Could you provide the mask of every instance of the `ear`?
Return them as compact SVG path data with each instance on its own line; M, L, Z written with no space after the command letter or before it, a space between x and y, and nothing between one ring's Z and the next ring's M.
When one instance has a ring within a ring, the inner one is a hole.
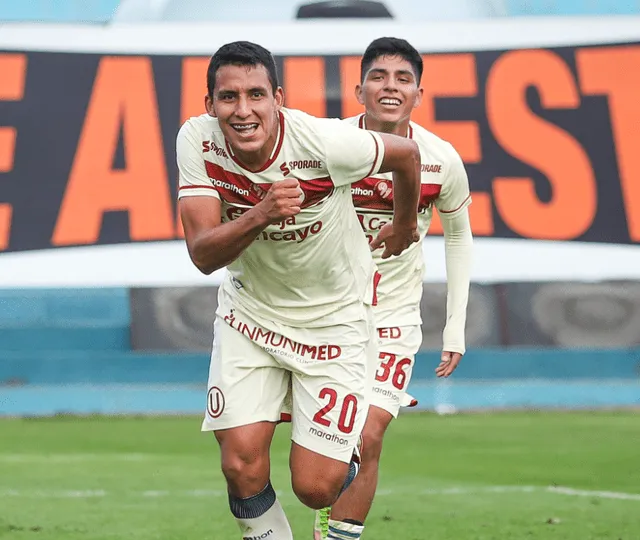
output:
M216 117L217 115L215 111L213 103L213 99L208 95L205 95L204 101L205 105L205 108L208 114L213 117Z
M364 105L363 87L359 84L355 86L355 96L359 104Z
M284 92L282 88L283 87L277 87L274 96L276 104L276 109L279 110L284 106L284 98L285 100Z
M413 108L418 108L420 105L422 101L423 95L423 89L424 88L420 87L418 93L414 102Z

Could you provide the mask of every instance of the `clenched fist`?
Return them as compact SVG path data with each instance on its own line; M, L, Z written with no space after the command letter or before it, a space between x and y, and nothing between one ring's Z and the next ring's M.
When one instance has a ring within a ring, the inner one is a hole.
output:
M301 205L303 192L297 179L285 179L285 180L274 182L269 189L261 202L257 204L255 208L263 213L267 222L273 224L278 223L289 217L296 215L301 211Z

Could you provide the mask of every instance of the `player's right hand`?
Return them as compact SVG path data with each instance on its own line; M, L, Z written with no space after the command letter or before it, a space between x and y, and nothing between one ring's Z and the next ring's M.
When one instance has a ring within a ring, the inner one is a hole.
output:
M261 202L257 204L255 208L259 210L264 216L266 221L270 224L278 223L289 217L296 215L301 211L301 207L303 192L297 179L285 179L285 180L274 182L269 189Z
M420 236L416 228L411 227L407 228L394 226L393 222L385 224L380 230L377 236L371 240L369 244L372 251L380 248L384 246L384 250L381 256L382 259L387 259L393 255L395 256L399 255L412 244L420 241Z

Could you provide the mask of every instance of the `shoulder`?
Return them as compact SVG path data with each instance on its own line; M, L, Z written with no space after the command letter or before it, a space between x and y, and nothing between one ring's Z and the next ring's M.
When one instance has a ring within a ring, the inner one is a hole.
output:
M460 156L452 144L426 129L418 124L411 122L410 125L413 131L412 137L419 146L421 153L437 160L444 165L457 165L461 160Z
M355 116L354 116L343 119L342 121L347 124L350 125L362 128L362 120L364 115L360 114Z
M193 139L199 139L203 140L208 139L216 133L220 131L217 118L212 117L208 114L204 114L191 117L184 122L179 130L178 137Z

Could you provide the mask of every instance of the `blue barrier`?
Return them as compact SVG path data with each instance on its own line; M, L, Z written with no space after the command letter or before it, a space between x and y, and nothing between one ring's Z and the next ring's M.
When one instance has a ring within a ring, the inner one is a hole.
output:
M25 21L65 23L69 22L78 23L82 22L97 23L109 22L121 1L119 0L8 0L0 0L0 21Z
M128 289L68 289L0 290L0 360L5 351L28 351L32 350L51 351L78 350L130 350L130 332L131 318Z
M80 384L204 384L207 380L209 353L165 353L122 351L92 351L0 351L0 384L26 384L49 385ZM640 349L624 350L515 349L479 349L468 352L454 375L454 380L475 381L533 380L538 379L568 381L591 379L640 381ZM418 381L435 381L434 370L439 361L439 353L435 351L422 351L417 358L412 379Z
M0 415L51 415L61 413L86 414L158 414L162 413L201 414L205 394L209 356L205 353L143 353L127 351L106 351L8 352L0 352ZM640 379L637 372L640 350L576 351L512 349L508 350L471 350L454 376L447 380L435 380L433 370L440 355L436 352L419 353L413 379L408 391L418 399L420 409L444 411L505 408L557 408L640 407Z
M557 0L553 1L545 0L508 0L506 5L508 16L525 16L532 15L545 16L568 15L631 15L640 13L640 0Z

